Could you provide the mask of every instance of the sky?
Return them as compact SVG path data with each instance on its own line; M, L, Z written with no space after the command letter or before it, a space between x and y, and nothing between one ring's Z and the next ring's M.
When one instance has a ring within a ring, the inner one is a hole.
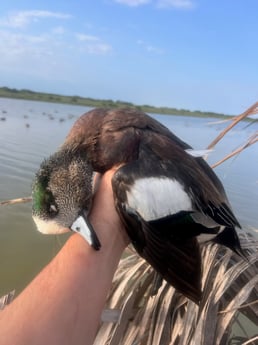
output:
M141 105L165 106L193 110L210 111L228 114L239 114L258 100L258 0L219 0L215 1L197 0L58 0L33 1L29 0L13 0L0 2L0 86L38 91L103 99L119 100Z

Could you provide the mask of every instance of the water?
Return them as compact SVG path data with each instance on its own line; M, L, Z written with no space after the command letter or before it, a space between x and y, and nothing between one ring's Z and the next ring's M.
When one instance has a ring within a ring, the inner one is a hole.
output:
M38 168L41 161L56 150L63 141L75 119L90 109L85 107L18 100L0 99L0 118L5 117L6 121L0 121L0 200L6 200L21 197L30 196L33 177ZM0 296L15 288L19 293L57 252L67 236L48 236L38 233L31 217L31 203L5 206L0 206ZM258 146L254 145L235 158L215 169L225 186L234 211L244 228L258 228L258 217L257 213L258 197ZM223 124L209 125L215 119L210 119L157 115L152 115L167 126L177 135L197 149L203 149L215 138L225 125ZM209 162L212 164L238 146L244 143L249 136L257 129L257 125L246 127L246 123L239 125L226 136L209 157Z

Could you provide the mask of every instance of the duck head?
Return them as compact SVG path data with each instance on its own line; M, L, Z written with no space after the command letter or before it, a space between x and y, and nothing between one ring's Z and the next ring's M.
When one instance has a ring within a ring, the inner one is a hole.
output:
M87 159L85 152L73 152L67 149L61 149L44 161L36 174L32 189L33 204L32 209L32 215L39 231L46 234L59 234L72 230L79 233L96 249L100 249L100 244L94 230L87 217L92 205L93 187L93 170Z

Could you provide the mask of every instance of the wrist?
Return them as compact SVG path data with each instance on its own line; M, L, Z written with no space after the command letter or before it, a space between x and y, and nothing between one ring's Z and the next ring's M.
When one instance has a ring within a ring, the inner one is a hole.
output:
M102 247L105 246L114 246L114 249L122 250L123 251L130 242L126 232L122 223L115 208L114 203L112 185L111 181L114 173L117 170L113 169L108 171L103 175L96 173L94 180L94 198L93 202L92 209L89 215L89 219L100 241Z

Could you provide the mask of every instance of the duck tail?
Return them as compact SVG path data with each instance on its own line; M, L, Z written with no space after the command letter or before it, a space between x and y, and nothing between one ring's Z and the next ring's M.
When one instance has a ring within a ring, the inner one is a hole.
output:
M232 227L225 227L223 231L218 234L212 241L216 243L227 247L241 257L246 260L247 259L247 255L243 250L238 236L236 230Z

